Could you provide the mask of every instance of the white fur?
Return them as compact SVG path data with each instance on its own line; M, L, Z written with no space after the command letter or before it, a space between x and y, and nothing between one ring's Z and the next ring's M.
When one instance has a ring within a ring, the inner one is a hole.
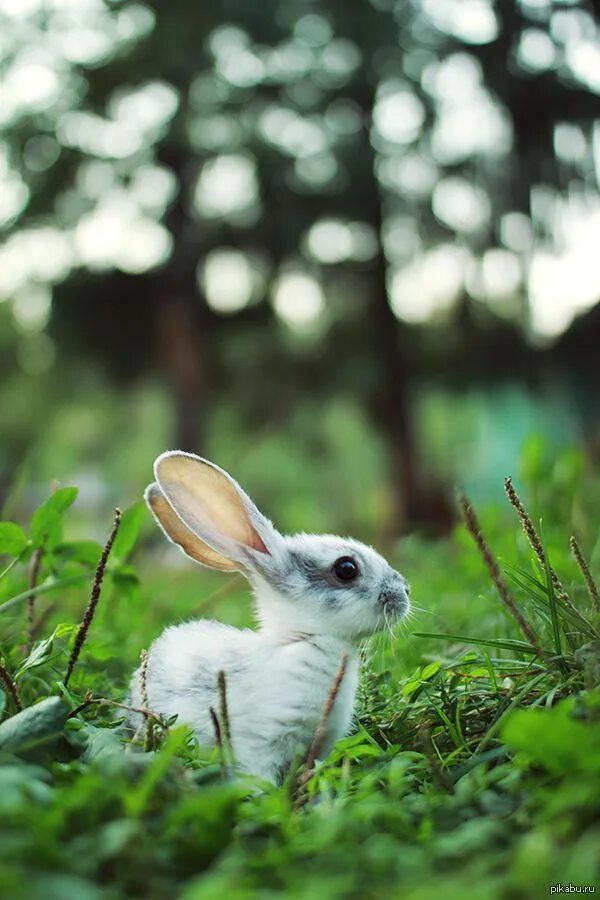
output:
M252 584L259 627L258 631L236 629L214 621L200 620L167 628L150 648L147 676L148 703L151 710L189 724L202 745L215 743L209 709L219 710L217 679L220 670L226 673L227 695L233 751L239 768L277 783L297 754L306 752L321 717L323 706L345 652L350 661L327 725L326 750L351 728L358 677L357 640L382 628L386 622L405 614L409 607L407 582L376 551L358 542L329 535L281 536L228 475L200 458L174 453L162 470L160 456L156 468L158 486L185 526L192 522L201 547L206 545L234 562ZM244 522L266 547L265 553L214 530L199 510L192 515L189 497L182 504L180 483L175 491L164 473L178 475L178 459L185 459L186 475L190 470L190 458L197 461L198 484L210 468L213 481L217 473L227 491L234 484L248 519ZM340 583L331 570L336 559L348 555L356 561L360 574L354 583ZM131 705L140 705L139 671L131 679Z

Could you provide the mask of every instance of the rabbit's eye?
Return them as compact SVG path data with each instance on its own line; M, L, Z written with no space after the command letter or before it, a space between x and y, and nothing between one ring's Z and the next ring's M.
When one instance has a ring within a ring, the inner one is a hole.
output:
M333 571L335 575L340 581L347 582L354 580L359 575L359 570L355 561L351 557L345 556L336 560L333 566Z

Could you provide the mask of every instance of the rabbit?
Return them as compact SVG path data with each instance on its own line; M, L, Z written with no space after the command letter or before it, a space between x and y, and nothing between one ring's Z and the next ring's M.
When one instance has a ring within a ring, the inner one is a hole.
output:
M229 474L210 461L180 450L161 454L155 462L155 482L146 489L145 500L165 535L194 561L223 572L241 571L252 587L259 626L258 630L236 628L214 621L198 620L168 627L150 646L146 677L147 699L150 710L189 725L202 746L214 744L215 736L210 708L219 709L218 672L225 672L232 748L239 769L266 781L280 783L291 763L309 748L343 655L347 654L346 669L327 724L323 748L328 751L335 741L347 734L351 726L359 674L358 641L408 613L410 603L408 582L372 548L352 539L329 535L298 534L282 536ZM139 668L131 682L131 706L140 707Z

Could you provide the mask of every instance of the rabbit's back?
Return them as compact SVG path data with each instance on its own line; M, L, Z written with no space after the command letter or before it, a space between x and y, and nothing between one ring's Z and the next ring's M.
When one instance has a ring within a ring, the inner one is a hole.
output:
M217 679L219 671L235 673L246 669L255 650L256 633L249 630L239 630L216 621L198 620L167 628L152 644L149 651L146 685L149 709L165 717L178 716L178 722L191 726L201 743L210 744L215 740L210 714L210 707L219 708ZM131 706L139 708L141 698L140 669L133 674L130 689Z

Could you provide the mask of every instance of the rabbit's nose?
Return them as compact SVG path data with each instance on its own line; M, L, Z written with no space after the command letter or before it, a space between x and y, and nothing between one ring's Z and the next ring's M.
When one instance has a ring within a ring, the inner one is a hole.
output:
M379 595L379 602L386 613L392 613L398 616L403 616L408 612L410 605L410 588L405 578L395 571L384 583Z

